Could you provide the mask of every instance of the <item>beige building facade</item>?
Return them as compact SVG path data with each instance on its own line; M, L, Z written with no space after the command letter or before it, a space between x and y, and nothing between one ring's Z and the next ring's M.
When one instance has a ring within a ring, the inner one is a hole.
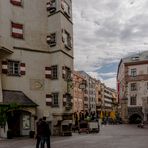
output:
M141 53L133 55L129 57L122 59L119 65L118 72L117 81L118 79L118 93L119 99L121 103L121 110L122 118L126 121L133 122L131 123L136 122L137 118L141 120L148 121L148 75L148 52L146 51Z
M73 96L73 90L70 86L72 82L73 60L73 35L72 12L72 4L71 0L36 0L32 1L20 0L0 0L0 64L1 71L0 76L0 101L2 105L14 102L21 106L23 105L23 101L25 98L31 104L24 104L32 109L22 109L23 111L15 114L20 117L20 121L18 121L19 129L15 136L24 135L28 135L30 131L34 131L35 116L40 117L46 116L53 133L56 135L60 135L62 131L61 125L64 120L69 120L69 124L72 122ZM23 127L23 122L29 123L27 128ZM16 98L19 97L22 101L20 104ZM8 124L8 128L16 129Z

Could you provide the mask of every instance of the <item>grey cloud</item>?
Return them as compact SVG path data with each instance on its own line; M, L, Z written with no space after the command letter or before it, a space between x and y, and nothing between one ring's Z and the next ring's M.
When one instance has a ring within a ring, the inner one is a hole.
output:
M93 72L98 68L104 65L114 61L119 61L123 57L127 55L131 52L136 52L140 49L141 50L146 50L148 47L147 41L148 39L148 33L147 35L148 29L148 12L147 14L148 1L146 0L139 1L133 0L91 0L73 0L74 32L75 65L76 69L88 71ZM109 79L112 80L114 79Z

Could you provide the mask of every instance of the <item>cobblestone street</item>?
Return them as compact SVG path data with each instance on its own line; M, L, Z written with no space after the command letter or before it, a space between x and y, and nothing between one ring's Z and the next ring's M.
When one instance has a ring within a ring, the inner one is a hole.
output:
M147 148L148 142L148 127L144 128L145 129L137 128L136 125L106 125L108 126L104 126L101 128L101 132L97 134L80 134L74 133L72 137L52 137L51 140L51 148L98 148L98 147L105 148ZM33 139L19 138L20 139L5 140L1 140L0 143L0 148L35 148L35 142L37 142Z

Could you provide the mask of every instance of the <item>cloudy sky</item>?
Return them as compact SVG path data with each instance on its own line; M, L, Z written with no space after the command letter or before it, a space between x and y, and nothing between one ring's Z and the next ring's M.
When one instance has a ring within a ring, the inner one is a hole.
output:
M75 70L84 70L92 76L99 79L103 82L108 86L114 88L116 87L116 76L118 64L121 58L125 57L134 53L141 52L148 49L148 0L73 0L73 11L74 33L74 44L75 66Z

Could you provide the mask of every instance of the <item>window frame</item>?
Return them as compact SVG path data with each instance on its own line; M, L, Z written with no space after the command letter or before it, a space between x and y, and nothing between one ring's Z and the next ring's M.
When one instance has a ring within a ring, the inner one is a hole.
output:
M135 96L131 96L130 99L130 105L132 106L133 105L137 105L137 99L136 94Z
M131 87L131 91L136 91L137 89L137 83L132 83L129 85L131 85L130 89Z
M57 92L53 92L52 95L52 107L59 107L59 93ZM57 97L57 98L56 99L56 97Z
M130 74L131 77L136 77L137 75L137 69L135 68L133 68L129 71L131 71Z
M47 35L47 39L49 38L51 39L49 41L47 40L47 44L51 47L57 46L56 45L57 39L56 35L57 37L56 32L52 32L54 33L49 33L51 34Z
M53 80L58 79L58 65L55 65L51 66L51 76Z
M21 64L20 61L10 60L8 60L8 75L11 76L20 76L21 69L20 68ZM17 66L17 72L15 72L16 70L16 66ZM18 64L16 65L14 64ZM11 70L12 68L12 72ZM11 64L13 65L10 65Z

